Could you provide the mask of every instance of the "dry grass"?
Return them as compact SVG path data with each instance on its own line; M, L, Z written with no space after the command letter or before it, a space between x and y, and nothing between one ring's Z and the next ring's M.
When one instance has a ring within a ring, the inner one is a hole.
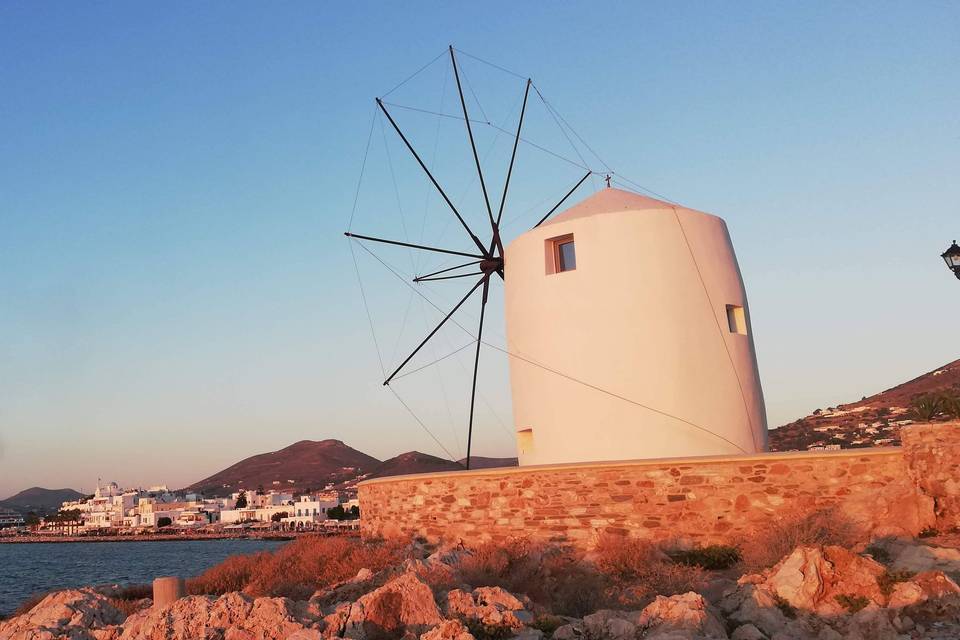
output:
M499 586L515 594L524 594L554 613L579 617L600 607L604 598L605 579L570 548L553 545L536 544L524 539L515 539L504 543L479 545L461 558L455 567L461 579L471 587Z
M808 513L774 519L767 523L744 541L741 547L743 555L744 568L748 571L755 572L772 566L799 546L837 545L847 547L853 546L857 540L857 531L855 526L835 509L823 509Z
M595 550L597 568L605 575L620 589L628 590L639 600L647 599L657 595L669 596L690 591L697 591L704 586L706 574L701 567L674 563L653 544L619 535L602 534Z
M402 545L379 542L367 542L351 537L300 537L275 551L243 556L233 556L199 576L188 581L188 592L192 594L208 594L217 595L232 591L242 591L253 596L281 596L301 600L308 599L315 591L353 577L361 568L367 568L374 572L401 562L406 555Z

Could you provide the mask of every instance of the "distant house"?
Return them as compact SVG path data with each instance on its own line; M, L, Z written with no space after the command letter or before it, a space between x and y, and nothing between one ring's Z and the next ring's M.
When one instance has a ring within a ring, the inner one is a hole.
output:
M0 509L0 529L25 526L25 521L22 515L9 509Z

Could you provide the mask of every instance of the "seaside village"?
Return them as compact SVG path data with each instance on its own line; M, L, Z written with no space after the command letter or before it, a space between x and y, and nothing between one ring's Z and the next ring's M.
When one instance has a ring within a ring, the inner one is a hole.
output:
M143 489L122 489L115 481L98 487L91 496L63 503L56 514L43 518L32 527L37 533L57 535L112 534L132 534L153 532L157 530L220 534L250 530L279 531L291 532L358 528L359 504L356 498L335 490L297 494L290 492L260 489L240 491L223 498L207 498L197 493L176 493L161 485ZM10 522L3 532L11 534L29 524L21 518L19 522Z

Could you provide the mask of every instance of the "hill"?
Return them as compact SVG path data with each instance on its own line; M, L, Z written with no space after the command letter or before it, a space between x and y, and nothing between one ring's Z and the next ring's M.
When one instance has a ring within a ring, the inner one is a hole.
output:
M358 476L370 473L382 465L379 460L346 445L341 441L329 439L320 441L303 440L277 451L251 456L186 488L187 491L202 492L206 495L225 495L241 489L282 489L298 491L309 489L316 490L350 481Z
M23 513L33 512L38 514L55 513L63 502L78 499L84 495L70 488L56 489L49 489L38 487L33 487L22 491L0 502L0 507Z
M410 474L464 470L463 466L451 460L445 459L415 451L400 454L385 461L365 479Z
M509 457L499 458L493 457L471 456L471 469L480 469L518 466L518 458L514 457ZM465 466L466 462L466 458L462 458L458 462Z
M818 410L798 420L770 431L770 449L774 451L809 450L900 445L899 431L901 427L912 423L910 407L913 400L926 394L935 393L960 394L960 359L904 383L858 401Z

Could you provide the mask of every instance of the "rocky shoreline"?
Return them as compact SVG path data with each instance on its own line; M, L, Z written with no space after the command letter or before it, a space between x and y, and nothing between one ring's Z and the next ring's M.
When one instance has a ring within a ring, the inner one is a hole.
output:
M840 546L798 546L771 569L733 579L717 576L702 590L654 596L639 609L603 609L578 617L556 615L522 593L512 593L498 586L470 587L457 572L464 556L473 552L463 549L434 550L414 543L405 561L376 572L363 568L353 578L317 591L305 601L279 597L254 597L243 592L187 596L165 607L154 607L148 597L119 606L116 588L91 588L54 592L22 615L0 623L0 640L68 639L75 640L283 640L383 640L389 638L409 640L579 640L798 640L812 638L819 640L946 640L960 637L960 588L942 569L958 569L960 551L890 540L882 552L891 561L886 565Z

